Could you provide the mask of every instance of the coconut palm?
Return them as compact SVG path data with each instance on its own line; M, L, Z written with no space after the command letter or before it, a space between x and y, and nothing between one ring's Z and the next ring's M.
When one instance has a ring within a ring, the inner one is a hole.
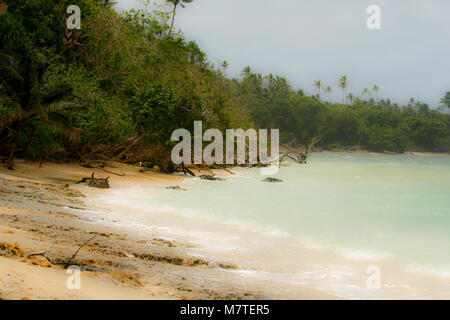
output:
M330 86L328 86L324 88L324 92L327 93L328 93L330 101L330 105L332 102L332 98L331 96L332 90Z
M182 3L190 3L194 1L192 0L166 0L166 2L168 2L172 4L173 5L173 9L172 18L171 24L169 32L169 36L171 35L174 24L175 17L176 13L177 6L179 5L184 8L185 8L184 4Z
M223 61L221 64L221 66L223 70L225 76L226 76L226 72L228 67L229 67L229 63L227 61Z
M450 110L450 91L448 92L447 92L443 98L442 98L440 102L443 107L445 107Z
M352 93L349 93L348 96L347 96L351 104L353 104L354 96Z
M321 90L323 87L323 82L322 84L321 80L315 80L313 86L316 87L318 90L318 96L320 100L320 94Z
M341 77L338 82L338 86L343 90L343 103L346 104L346 96L345 91L348 86L348 82L347 75L346 77L345 75Z
M250 75L252 71L250 66L248 66L244 68L242 72L242 75L246 76Z
M74 129L70 120L65 114L61 113L66 110L81 110L83 107L77 104L62 101L63 98L73 91L69 85L62 85L52 88L41 94L41 87L44 74L48 66L47 63L33 57L25 57L19 67L14 58L5 54L0 54L0 83L2 83L10 100L11 105L15 107L15 114L8 125L7 129L0 133L0 139L7 142L5 148L8 148L8 153L7 168L13 170L13 164L14 154L19 134L26 126L32 122L37 121L45 122L52 126L56 129L65 133L70 133Z
M376 95L376 102L378 103L379 100L378 95L379 89L377 85L374 85L372 89L373 93L374 91Z
M367 96L368 96L372 95L370 94L370 90L368 88L364 88L362 91L362 94L363 98ZM367 102L367 97L366 100Z

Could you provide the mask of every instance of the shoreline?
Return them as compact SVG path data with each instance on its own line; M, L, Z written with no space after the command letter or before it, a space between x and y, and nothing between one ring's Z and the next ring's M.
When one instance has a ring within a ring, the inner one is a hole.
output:
M401 153L391 152L378 152L367 150L362 149L360 150L346 150L342 149L344 150L324 150L311 152L314 153L337 154L361 154L384 155L410 155L419 156L432 157L434 156L439 157L450 156L450 153L430 152L409 151Z
M250 178L237 167L233 177L223 170L214 171L220 177L225 178L230 183L199 182L197 178L186 177L182 174L168 175L152 171L140 172L141 167L109 162L107 168L126 176L113 175L98 169L88 169L76 164L35 163L19 160L15 172L0 168L0 264L0 299L127 299L228 299L232 300L253 299L380 299L400 297L413 300L415 296L440 298L446 297L448 278L437 275L419 264L401 263L372 251L366 252L356 248L334 245L323 245L319 242L291 234L283 234L282 229L265 229L242 220L236 221L208 216L209 209L195 213L187 200L201 201L216 199L214 195L223 191L223 187L241 190L240 182ZM66 261L92 236L97 236L81 248L74 262L81 267L83 281L87 288L76 292L66 289L64 280L69 276L63 266L51 263L43 256L26 257L49 249L47 257L53 262ZM383 292L370 292L365 289L366 268L374 262L383 269ZM97 178L110 177L110 189L98 189L74 183L94 173ZM301 181L321 184L315 177L302 176ZM168 186L181 185L179 190L167 190ZM435 288L442 288L442 294L437 295ZM212 206L207 201L204 210ZM36 269L39 276L33 277ZM52 283L49 287L41 283ZM57 284L51 279L59 279Z
M118 163L110 164L117 171L125 173L124 177L110 175L111 191L96 189L74 183L95 171L96 177L106 178L109 174L98 169L87 169L75 164L62 164L46 163L42 165L18 160L14 172L0 168L0 249L0 299L229 299L233 300L250 299L291 299L281 294L274 293L271 281L261 283L256 279L242 279L237 272L225 272L235 270L236 266L227 262L213 261L188 254L185 249L195 247L196 243L168 240L156 233L147 236L118 227L102 224L89 218L85 213L91 208L86 203L102 194L141 185L164 186L176 185L185 179L180 175L168 175L152 172L140 173L138 167ZM50 263L57 261L66 261L84 242L96 236L81 248L71 263L79 266L82 272L82 290L68 290L65 283L69 275L62 265ZM338 298L313 288L301 287L297 299L334 299ZM49 250L45 256L27 256ZM111 205L110 210L116 209Z

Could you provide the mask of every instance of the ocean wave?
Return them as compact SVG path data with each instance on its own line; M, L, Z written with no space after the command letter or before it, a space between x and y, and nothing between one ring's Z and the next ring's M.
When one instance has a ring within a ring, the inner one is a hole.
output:
M450 279L450 265L446 266L434 266L415 264L411 263L413 264L409 264L406 268L406 272L413 274L424 274L446 279Z

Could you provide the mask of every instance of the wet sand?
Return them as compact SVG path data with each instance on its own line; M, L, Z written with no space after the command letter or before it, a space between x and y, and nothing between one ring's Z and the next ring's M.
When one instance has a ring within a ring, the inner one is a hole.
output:
M108 164L107 169L126 176L118 176L99 169L85 168L77 164L38 164L17 160L15 171L9 171L2 167L0 171L0 299L290 299L275 291L272 282L253 279L244 279L237 274L223 271L237 268L232 264L221 261L211 261L187 254L186 249L196 245L188 242L167 240L157 234L145 236L119 227L107 226L88 218L83 212L89 209L86 200L108 191L74 183L94 173L97 178L110 177L110 185L113 190L140 185L157 185L168 186L175 185L185 178L181 175L166 175L154 172L141 173L138 167L115 163ZM81 269L81 290L69 290L65 282L71 276L66 269L70 265L75 265ZM296 299L331 299L335 298L316 289L306 287L300 289Z

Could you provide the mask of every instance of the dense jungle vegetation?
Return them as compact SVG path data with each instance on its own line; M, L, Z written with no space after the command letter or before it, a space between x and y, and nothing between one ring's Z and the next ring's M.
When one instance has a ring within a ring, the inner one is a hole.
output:
M173 143L169 141L172 131L177 128L192 129L194 120L202 120L205 127L220 128L279 128L282 142L291 146L306 145L316 136L322 137L317 147L324 149L358 147L376 151L402 152L412 150L443 152L450 152L450 91L444 96L439 110L413 99L405 107L387 100L378 99L378 86L364 90L361 97L351 94L351 83L345 76L336 80L342 90L339 103L331 102L331 89L318 80L314 84L318 94L307 96L304 90L295 90L285 78L270 74L265 76L245 67L239 80L227 77L227 61L218 66L212 65L195 42L185 40L181 31L173 29L173 15L181 1L171 0L173 7L150 11L134 10L119 15L108 3L97 0L0 0L0 155L10 168L14 156L37 160L106 159L153 164L167 162ZM66 22L69 15L66 11L69 5L77 5L82 9L81 29L68 30Z

